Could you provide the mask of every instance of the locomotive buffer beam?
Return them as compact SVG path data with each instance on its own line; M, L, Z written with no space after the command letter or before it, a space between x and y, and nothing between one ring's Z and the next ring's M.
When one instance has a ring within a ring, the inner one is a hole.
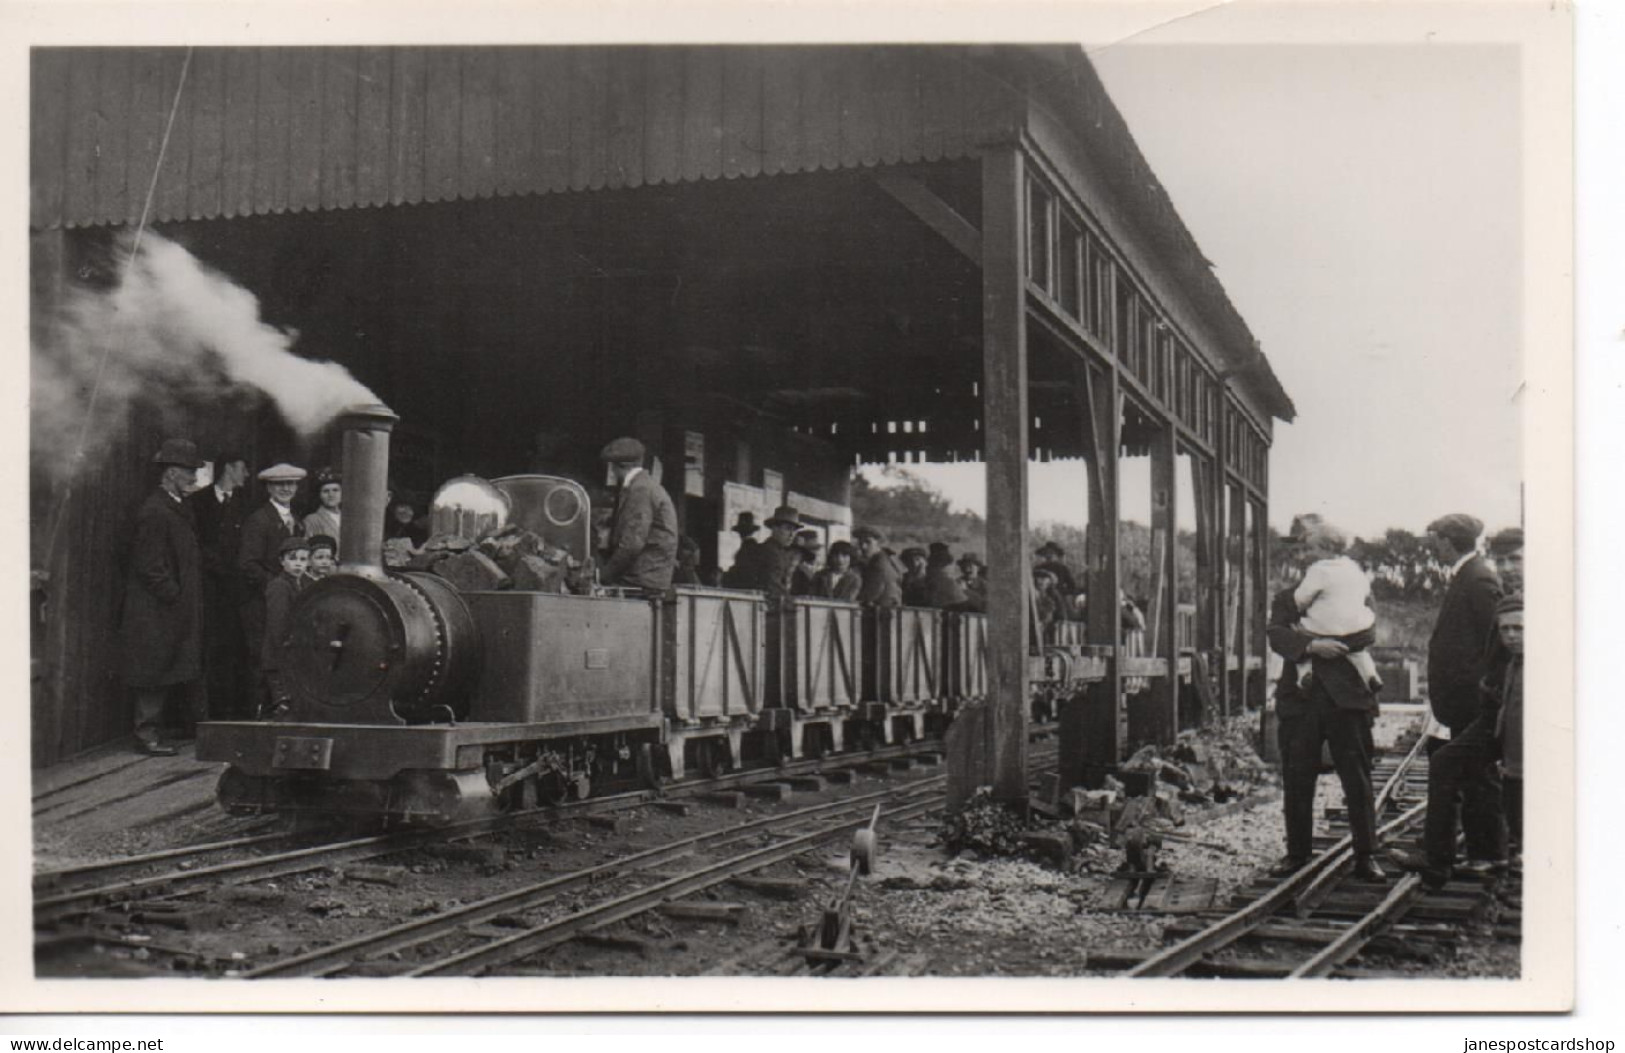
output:
M872 874L877 851L876 830L882 807L877 803L869 824L854 833L850 854L849 872L843 890L822 912L816 927L802 926L797 951L808 963L827 963L833 968L841 963L866 960L864 954L856 949L852 936L852 900L858 877Z

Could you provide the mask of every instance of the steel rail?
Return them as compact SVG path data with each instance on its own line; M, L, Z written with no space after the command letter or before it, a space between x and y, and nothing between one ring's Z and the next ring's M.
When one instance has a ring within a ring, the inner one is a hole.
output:
M34 899L34 925L53 923L104 906L134 901L159 893L183 892L221 883L234 884L282 877L323 867L376 858L434 843L462 840L513 827L522 828L712 792L730 787L765 782L920 754L941 752L940 741L925 741L793 763L778 767L735 772L707 779L685 780L657 790L640 790L512 813L505 813L432 828L367 836L200 868L170 871L140 879L85 888ZM107 866L120 866L123 861L109 860Z
M943 782L945 776L934 776L894 788L741 823L717 830L672 841L593 866L554 876L540 882L369 933L261 966L243 973L244 978L327 976L364 957L373 957L423 944L466 926L483 922L501 914L529 910L583 885L595 884L691 853L697 849L717 847L762 832L862 806L898 794L905 794Z
M111 858L36 872L32 877L36 892L51 889L75 879L93 874L104 874L182 858L196 858L279 841L308 839L310 835L287 831L244 836L220 841L201 843L124 857Z
M1356 955L1379 931L1384 924L1403 914L1422 893L1421 878L1414 873L1405 876L1379 905L1289 974L1292 979L1326 977L1337 967Z
M551 877L543 881L421 918L411 919L375 933L368 933L255 968L241 974L246 979L330 976L363 958L370 959L425 944L470 925L478 924L501 914L533 909L581 886L595 884L634 873L703 848L715 849L765 831L777 830L881 800L889 796L912 796L945 782L946 776L931 776L869 794L816 805L783 814L761 818L652 847L602 864ZM1054 759L1048 755L1037 762Z
M870 812L866 804L850 809L844 817L782 843L751 850L593 906L587 907L561 918L415 968L404 974L412 977L480 974L569 941L580 935L636 916L671 901L723 883L730 879L803 854L844 833L866 826ZM927 800L908 804L887 814L886 818L897 820L921 814L941 805L938 794ZM889 790L884 796L902 796L902 790Z
M1352 861L1352 838L1347 834L1265 895L1202 930L1143 961L1126 974L1131 977L1175 977L1208 955L1240 939L1278 913L1291 902L1294 906L1306 897L1310 889L1329 889L1331 884ZM1386 782L1378 798L1384 807L1420 753L1423 740L1419 739ZM1426 803L1417 806L1377 831L1378 840L1425 813Z

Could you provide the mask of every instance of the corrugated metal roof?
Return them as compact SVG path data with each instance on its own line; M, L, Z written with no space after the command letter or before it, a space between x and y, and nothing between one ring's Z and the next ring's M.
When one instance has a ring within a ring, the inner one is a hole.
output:
M152 222L625 187L955 158L1019 126L1019 99L966 61L959 47L684 47L212 48L186 49L36 48L32 66L31 224L37 228L137 222L152 185ZM166 121L176 99L173 129L153 183Z

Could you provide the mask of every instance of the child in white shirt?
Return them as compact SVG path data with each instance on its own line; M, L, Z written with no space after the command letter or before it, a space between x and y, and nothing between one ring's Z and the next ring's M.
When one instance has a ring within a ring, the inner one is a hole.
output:
M1293 595L1300 614L1299 630L1314 637L1336 639L1350 649L1346 657L1374 693L1381 685L1374 660L1367 650L1375 641L1375 614L1370 605L1370 583L1360 565L1348 556L1334 556L1311 563ZM1307 659L1299 664L1300 682L1306 683L1313 663Z

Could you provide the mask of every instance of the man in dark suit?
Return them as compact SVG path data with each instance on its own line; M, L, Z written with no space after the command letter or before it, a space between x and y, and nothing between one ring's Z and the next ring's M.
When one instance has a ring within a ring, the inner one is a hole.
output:
M732 564L723 577L723 586L730 588L751 588L756 575L756 563L761 553L761 543L753 536L760 531L753 513L746 511L738 514L735 525L731 529L740 536L740 544Z
M789 505L780 505L765 522L770 532L769 539L764 543L756 560L755 578L749 586L763 592L771 604L781 604L791 596L795 570L803 561L802 548L795 544L797 535L802 526L799 511Z
M237 564L242 527L247 514L245 484L248 477L247 461L241 454L227 453L216 459L212 484L193 493L187 500L195 520L202 557L204 610L204 662L211 718L230 719L248 714L246 649L241 618L242 583Z
M282 542L291 537L303 536L302 525L292 512L292 502L300 482L307 473L301 468L283 462L259 472L258 478L266 485L268 500L245 517L238 546L237 565L242 590L240 607L250 680L248 712L258 712L266 701L266 687L260 662L266 623L265 588L281 572L280 553Z
M157 489L146 498L138 511L120 627L122 669L125 683L135 695L135 735L138 751L154 756L174 756L176 749L163 741L161 730L164 705L169 692L179 689L185 692L190 718L194 721L203 714L201 557L191 511L183 497L202 465L193 442L171 438L163 443L153 461L163 469Z
M1424 832L1425 858L1396 853L1403 866L1420 871L1431 884L1442 884L1454 867L1458 807L1471 868L1482 869L1502 863L1507 855L1500 782L1492 763L1493 722L1480 721L1483 699L1480 685L1489 672L1496 606L1502 595L1501 579L1475 548L1484 526L1473 516L1452 513L1428 525L1441 564L1448 568L1449 581L1429 644L1428 667L1430 705L1435 719L1448 731L1449 739L1434 738L1428 745L1430 756L1428 813Z
M1282 764L1287 855L1274 871L1282 877L1301 869L1312 858L1313 808L1323 743L1328 746L1344 792L1355 856L1354 875L1366 881L1383 881L1387 877L1372 857L1376 847L1374 797L1371 781L1370 728L1378 706L1375 695L1353 664L1347 661L1348 647L1336 639L1310 636L1299 628L1301 615L1291 586L1273 596L1267 630L1268 645L1285 660L1275 696ZM1342 552L1341 534L1317 516L1297 516L1285 541L1294 562L1301 567ZM1306 683L1299 682L1298 665L1307 659L1312 664Z
M610 523L608 553L600 576L604 585L662 591L670 587L675 566L678 537L675 509L669 496L643 467L645 450L641 442L631 438L619 438L605 446L600 457L611 466L619 491Z

